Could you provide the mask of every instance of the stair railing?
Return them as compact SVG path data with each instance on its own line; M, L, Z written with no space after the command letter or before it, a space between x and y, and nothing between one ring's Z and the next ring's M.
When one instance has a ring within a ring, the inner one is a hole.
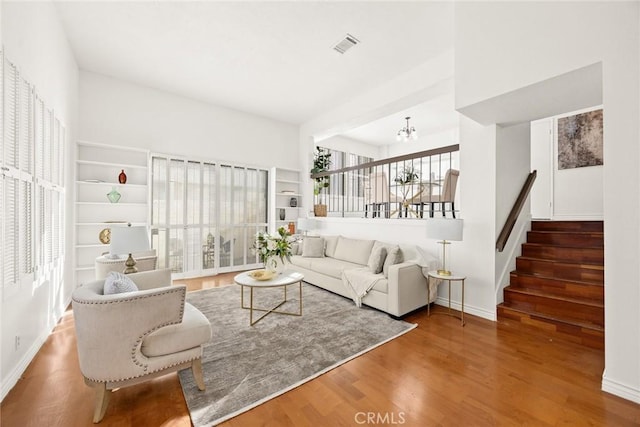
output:
M537 171L533 170L528 176L524 183L522 188L500 233L496 242L496 248L498 252L502 252L510 236L514 226L527 198L529 194L537 175Z

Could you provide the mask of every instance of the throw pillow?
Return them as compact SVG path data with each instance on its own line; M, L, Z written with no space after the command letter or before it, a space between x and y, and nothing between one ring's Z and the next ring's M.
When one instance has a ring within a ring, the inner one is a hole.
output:
M301 241L298 241L291 243L291 255L300 255L301 253L301 249L302 243Z
M402 251L401 253L400 247L396 246L389 251L383 265L383 272L385 277L388 278L388 274L389 268L392 265L401 263L403 260Z
M335 255L335 251L337 246L338 239L338 236L322 236L325 240L325 255L328 257L332 257L332 259Z
M325 243L323 238L319 237L315 238L305 238L303 242L302 257L310 257L317 258L324 257L324 253Z
M111 271L107 276L104 283L103 294L108 295L130 292L138 291L138 289L134 282L128 277L122 273Z
M384 263L387 256L387 252L385 247L379 246L372 251L368 261L368 266L369 270L375 274L378 274L382 272Z

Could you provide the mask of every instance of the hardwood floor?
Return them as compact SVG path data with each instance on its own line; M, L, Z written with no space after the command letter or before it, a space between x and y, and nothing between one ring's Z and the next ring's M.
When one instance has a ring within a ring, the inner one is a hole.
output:
M600 386L604 360L603 351L548 337L544 333L512 321L492 322L469 315L464 328L453 317L434 315L427 317L425 309L404 319L419 325L416 329L299 387L222 424L227 427L248 426L351 426L364 425L451 426L517 425L614 426L640 425L640 406L601 391ZM78 364L72 312L67 312L19 381L0 405L0 426L92 426L93 391L83 383ZM190 419L176 373L113 392L102 426L190 426ZM232 282L233 273L210 278L175 281L187 284L190 290L220 286ZM432 312L443 311L440 306Z

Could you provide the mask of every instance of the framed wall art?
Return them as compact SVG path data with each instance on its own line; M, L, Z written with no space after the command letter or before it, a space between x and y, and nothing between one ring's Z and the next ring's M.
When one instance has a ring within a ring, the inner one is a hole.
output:
M603 109L590 111L557 119L558 170L604 165L603 164Z

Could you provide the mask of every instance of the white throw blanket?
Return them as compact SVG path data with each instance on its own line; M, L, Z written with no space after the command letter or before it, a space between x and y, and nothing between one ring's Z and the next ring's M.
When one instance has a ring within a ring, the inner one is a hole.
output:
M352 296L352 298L357 306L361 308L362 302L362 298L375 286L377 282L384 279L384 274L374 274L366 267L363 268L359 268L344 270L342 274L342 280L344 285Z

